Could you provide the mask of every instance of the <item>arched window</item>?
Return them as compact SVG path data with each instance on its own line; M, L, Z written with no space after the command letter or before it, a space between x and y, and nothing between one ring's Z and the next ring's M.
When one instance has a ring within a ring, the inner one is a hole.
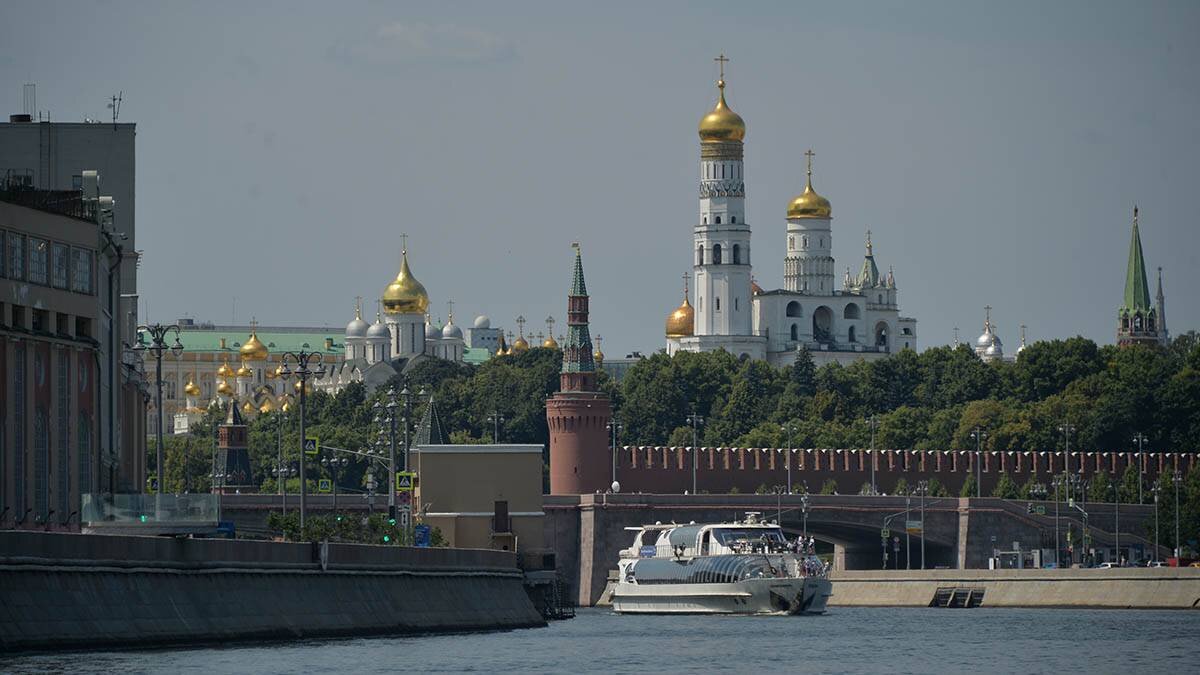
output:
M875 331L875 346L885 349L888 348L888 329L887 324L883 322L879 322L876 326Z
M856 320L861 318L861 312L859 306L854 303L849 303L844 310L844 318L850 320Z
M706 224L708 223L708 219L705 215L702 219L702 224Z
M736 224L737 222L736 215L732 216L731 217L731 223Z
M704 261L704 253L703 244L697 248L697 265L703 265Z
M796 301L790 301L786 307L786 317L802 317L802 307L800 303Z
M807 235L806 235L802 237L802 246L807 249L808 245L808 239Z
M735 311L739 311L740 310L740 306L739 299L738 297L735 297Z
M715 216L715 221L714 219L715 224L721 224L721 216L717 215L719 216Z
M715 311L720 311L720 298L718 297L716 298L715 299Z
M790 329L790 339L793 341L798 341L798 324L792 323Z
M794 237L789 235L788 240L788 245L789 249L794 249Z
M849 342L854 343L856 342L856 330L855 326L851 325L848 329L848 338Z
M882 298L882 294L878 294L877 299L878 304L883 304Z
M713 264L716 265L722 264L722 252L720 244L714 244L712 250ZM718 220L719 223L719 217Z
M740 245L734 243L732 250L732 263L736 265L737 264L741 264Z

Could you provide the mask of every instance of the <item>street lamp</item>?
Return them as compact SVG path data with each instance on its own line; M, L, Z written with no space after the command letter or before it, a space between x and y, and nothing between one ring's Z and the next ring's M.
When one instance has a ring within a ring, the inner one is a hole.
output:
M981 452L982 442L987 438L988 434L981 427L976 426L969 436L976 441L977 446L976 457L977 491L977 498L981 498L982 494L982 457Z
M1143 444L1150 439L1140 432L1135 434L1132 440L1138 447L1138 473L1139 477L1138 488L1138 504L1144 503L1143 492L1143 485L1144 481L1143 474Z
M805 487L805 491L801 498L802 524L802 530L804 539L807 543L807 516L809 508L809 496L807 492L807 487Z
M1176 470L1173 475L1172 480L1175 487L1175 558L1179 559L1181 555L1180 534L1179 532L1180 526L1179 495L1182 478L1180 471Z
M696 494L697 484L697 450L698 436L697 432L698 426L704 423L704 418L697 413L694 405L693 411L686 419L692 427L693 433L693 438L692 453L693 457L692 476L692 494Z
M925 498L929 490L929 480L920 480L917 484L917 490L920 498L921 528L921 569L926 569L925 544L925 534L926 530L925 515Z
M178 325L153 324L138 326L138 341L133 348L139 354L149 349L156 359L156 411L157 417L156 440L156 494L161 495L164 488L164 450L163 429L164 419L162 397L163 380L162 373L162 360L164 352L168 351L177 358L182 354L184 348L180 341L180 330ZM173 345L167 347L166 338L170 332L174 333L175 340ZM150 338L150 343L146 343L147 334Z
M397 393L394 388L389 388L380 401L376 401L373 406L375 413L374 421L380 425L380 436L388 436L388 465L391 481L395 480L396 468L396 424L398 420L396 413L399 407L397 399ZM388 491L388 517L393 520L396 516L395 491L395 486L391 485ZM407 401L408 388L404 387L402 391ZM381 441L377 441L376 446L379 451ZM407 424L405 429L407 433Z
M1120 505L1120 485L1119 481L1114 483L1111 479L1108 484L1108 489L1112 491L1114 496L1114 506L1115 522L1114 526L1115 544L1115 556L1117 564L1121 564L1120 533L1119 507Z
M1055 492L1055 561L1056 569L1060 567L1060 488L1064 487L1066 473L1052 477L1052 482Z
M911 540L910 535L910 529L908 526L908 522L910 519L911 495L906 493L905 498L906 511L905 516L906 521L905 526L905 546L906 570L911 570L911 551L910 544Z
M623 425L615 417L606 424L606 429L611 433L612 445L612 480L611 489L614 494L619 492L620 486L617 480L617 442L618 436L623 430Z
M497 410L488 415L487 422L493 425L494 430L493 437L495 443L500 443L499 427L505 422L505 418L503 414Z
M296 476L298 472L296 468L285 461L280 457L279 462L272 470L271 474L275 477L281 496L281 510L283 515L286 515L286 483L288 478Z
M781 498L785 491L785 486L781 485L774 485L771 492L777 496L777 518L776 522L782 527L782 519Z
M280 357L279 377L287 382L293 374L298 377L299 401L299 434L301 445L299 456L300 495L299 500L299 526L302 534L305 526L307 489L306 485L305 454L303 445L306 441L306 402L309 377L322 378L325 374L325 368L322 362L322 353L302 350L295 352L283 352ZM295 362L295 369L289 368L289 361Z
M878 423L876 416L872 414L865 420L870 428L870 447L868 455L871 467L871 484L870 495L878 495L875 474L875 458L874 453L875 433Z
M1070 474L1070 451L1069 446L1070 434L1076 431L1075 427L1069 423L1064 423L1058 426L1058 430L1064 435L1065 450L1064 457L1064 472Z
M1159 543L1159 510L1158 506L1159 502L1159 495L1161 490L1160 485L1156 483L1151 489L1154 501L1155 523L1154 562L1158 563Z
M787 489L789 494L793 492L792 485L792 472L790 456L795 452L793 445L794 435L797 430L795 423L790 422L785 424L781 425L781 430L787 434L788 442L787 448L788 452L784 456L785 462L787 469Z
M337 507L337 475L339 468L343 468L349 463L349 459L345 457L326 457L321 459L321 464L329 470L331 475L332 491L332 510L336 515Z

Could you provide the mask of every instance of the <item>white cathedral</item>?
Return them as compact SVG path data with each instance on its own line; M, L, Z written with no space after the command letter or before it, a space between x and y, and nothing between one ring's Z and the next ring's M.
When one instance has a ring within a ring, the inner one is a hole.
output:
M852 275L847 266L840 289L835 287L835 262L832 256L831 204L812 188L812 151L807 152L808 178L804 192L791 201L786 212L786 252L784 260L785 289L763 291L752 278L751 229L745 218L745 188L743 165L744 120L725 103L723 69L715 108L700 120L700 219L693 232L695 308L691 305L686 282L683 303L668 316L666 324L667 352L725 350L735 355L765 360L778 367L792 364L801 346L809 349L816 364L880 358L905 348L916 349L916 319L900 316L895 279L891 269L884 277L876 264L868 230L865 257L858 275Z

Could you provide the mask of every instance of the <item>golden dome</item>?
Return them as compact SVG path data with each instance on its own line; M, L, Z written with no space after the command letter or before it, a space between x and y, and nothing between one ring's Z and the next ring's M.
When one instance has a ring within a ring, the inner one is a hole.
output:
M297 380L293 386L293 390L298 394L301 390L301 381ZM313 387L311 383L307 383L305 387L305 394L313 394Z
M217 393L221 395L227 396L232 394L232 388L225 379L221 379L217 386Z
M242 361L256 361L265 360L269 354L267 347L257 338L256 331L252 330L250 337L239 349Z
M187 396L196 397L202 394L200 387L190 378L183 390Z
M519 336L513 343L508 352L509 354L526 352L529 348L529 344L523 336Z
M236 372L236 376L240 378L249 378L253 376L253 372L244 362Z
M228 362L224 362L217 370L217 377L224 379L235 376L234 370L229 366Z
M243 404L242 409L243 415L252 415L256 410L255 406L250 402L248 401Z
M719 91L718 101L713 110L704 116L699 123L698 130L701 141L705 143L736 142L742 142L746 132L746 127L742 118L728 107L724 95L725 82L722 78L717 84Z
M557 342L552 335L548 335L545 339L542 344L543 348L557 349L559 346Z
M681 305L669 314L666 320L666 337L671 338L690 336L694 335L694 310L685 291L685 296Z
M828 200L814 191L811 184L813 154L810 149L806 154L808 158L807 180L804 192L789 203L786 217L790 219L797 218L820 218L827 219L831 218L831 204Z
M259 412L264 413L268 413L274 410L275 405L273 400L269 397L265 397L262 403L259 408Z
M406 250L402 252L402 266L396 278L386 287L382 297L382 303L385 311L389 313L412 313L423 314L428 310L429 299L425 288L412 274L408 264Z
M593 353L593 358L595 362L600 363L604 361L604 355L602 351L597 347Z

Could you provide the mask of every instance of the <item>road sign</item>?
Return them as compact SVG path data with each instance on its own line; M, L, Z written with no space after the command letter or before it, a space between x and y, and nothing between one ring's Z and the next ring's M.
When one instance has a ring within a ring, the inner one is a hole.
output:
M303 451L308 455L314 456L318 454L319 450L319 437L315 436L308 436L304 439L303 446Z
M397 492L405 492L412 491L415 483L415 473L411 472L396 472L395 488Z
M923 521L919 520L908 520L906 523L906 532L910 534L921 534L923 531Z
M318 488L319 492L323 493L327 493L332 491L332 480L325 478L319 480L318 484Z
M429 525L420 524L414 528L414 545L418 547L429 547L431 538L431 529Z
M398 510L398 517L399 515L398 524L399 528L403 530L408 530L411 524L411 511L407 508L402 508Z
M1046 507L1043 505L1037 505L1036 508L1036 513L1039 515L1046 515Z
M412 493L407 491L401 492L397 495L397 501L398 505L405 507L410 506L412 502Z
M883 539L887 539L890 535L890 530L887 528L883 528L881 531L881 536Z
M151 476L147 477L147 493L158 493L158 487L157 476Z

